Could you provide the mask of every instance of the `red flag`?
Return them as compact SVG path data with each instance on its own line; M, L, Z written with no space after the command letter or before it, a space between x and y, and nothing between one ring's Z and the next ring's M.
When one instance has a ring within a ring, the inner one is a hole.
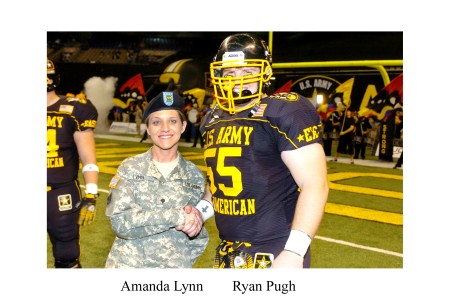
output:
M119 93L123 93L127 90L128 92L135 91L137 90L140 95L144 97L145 93L142 76L140 73L131 78L122 85L119 91L121 92Z
M398 94L399 98L400 99L398 99L402 106L403 102L403 73L396 77L387 85L382 89L386 90L388 95L391 95L395 93L395 92Z
M389 117L393 111L395 109L403 106L403 74L401 74L396 77L377 94L374 98L370 100L368 106L363 110L363 114L367 117L375 116L379 121L386 121Z
M290 92L292 83L292 80L290 80L281 87L276 91L275 90L274 94L286 92Z
M123 108L127 108L131 102L136 101L141 101L145 99L145 91L141 74L139 73L126 81L119 89L119 97L113 99L114 105Z

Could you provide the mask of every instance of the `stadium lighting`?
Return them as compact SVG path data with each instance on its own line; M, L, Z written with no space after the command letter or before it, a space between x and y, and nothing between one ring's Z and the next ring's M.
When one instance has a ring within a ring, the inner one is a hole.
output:
M319 105L323 103L323 96L324 95L318 94L316 99L316 103Z

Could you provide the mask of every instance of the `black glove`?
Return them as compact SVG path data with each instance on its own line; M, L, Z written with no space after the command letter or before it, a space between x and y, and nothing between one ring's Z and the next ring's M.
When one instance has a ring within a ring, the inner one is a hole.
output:
M79 217L78 224L83 226L89 224L95 220L96 210L96 206L95 208L97 195L93 194L86 194L84 198L76 205L76 210L81 209Z

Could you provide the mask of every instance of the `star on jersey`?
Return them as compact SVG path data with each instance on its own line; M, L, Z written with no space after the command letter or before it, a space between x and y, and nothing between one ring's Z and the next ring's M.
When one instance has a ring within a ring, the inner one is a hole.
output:
M317 125L316 125L308 127L304 129L303 130L303 134L299 134L297 138L298 142L304 141L309 142L310 142L318 138L319 138L319 136L321 124Z
M258 268L267 268L267 266L270 262L269 260L268 262L264 256L259 260L257 260Z

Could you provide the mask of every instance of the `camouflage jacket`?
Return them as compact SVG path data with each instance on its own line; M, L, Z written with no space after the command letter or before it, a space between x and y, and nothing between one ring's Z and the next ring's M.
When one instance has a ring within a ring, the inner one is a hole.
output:
M106 215L110 218L112 229L116 236L106 262L106 268L190 268L205 249L210 237L204 227L195 238L189 238L184 232L176 230L175 226L185 224L184 207L188 204L195 206L204 194L205 182L203 174L197 166L180 155L178 164L166 178L159 172L152 160L151 150L136 156L125 159L119 167L110 184L110 191L107 202Z

